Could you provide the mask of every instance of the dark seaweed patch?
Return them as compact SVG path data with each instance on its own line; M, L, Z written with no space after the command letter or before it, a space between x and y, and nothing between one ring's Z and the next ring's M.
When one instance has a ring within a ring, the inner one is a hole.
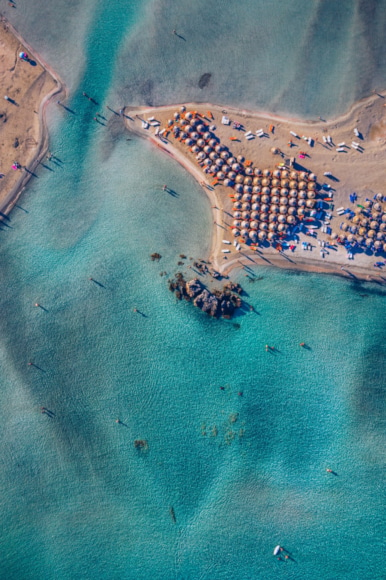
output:
M211 79L212 74L210 73L204 73L200 78L198 84L199 88L202 89L206 87L209 83Z

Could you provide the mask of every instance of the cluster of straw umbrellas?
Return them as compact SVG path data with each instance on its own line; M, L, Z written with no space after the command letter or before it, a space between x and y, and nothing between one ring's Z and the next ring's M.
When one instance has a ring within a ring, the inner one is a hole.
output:
M167 122L175 137L188 146L195 155L204 172L213 176L213 184L220 183L232 189L230 196L233 202L233 221L232 228L233 236L244 242L273 241L279 236L284 237L290 228L307 215L315 216L316 194L316 175L312 173L289 171L285 168L278 168L274 170L254 168L251 162L246 162L243 156L234 157L227 147L221 144L214 133L214 127L209 126L196 112L174 112L174 118Z
M383 199L382 194L376 194L374 201L366 200L362 205L358 205L352 213L348 216L346 221L341 224L341 229L343 233L338 234L340 242L356 243L369 249L377 251L386 251L386 206L382 203Z

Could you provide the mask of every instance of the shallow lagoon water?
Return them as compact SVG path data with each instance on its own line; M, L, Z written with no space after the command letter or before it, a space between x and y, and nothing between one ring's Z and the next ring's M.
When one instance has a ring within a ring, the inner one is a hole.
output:
M79 3L79 21L66 3L47 7L47 22L56 21L56 41L44 38L28 10L14 12L20 27L55 64L73 89L69 103L76 115L50 107L51 149L61 161L40 168L1 234L0 278L2 312L0 339L1 391L1 509L3 521L1 569L6 578L194 578L382 578L384 568L382 556L385 393L385 290L375 285L351 283L339 278L256 268L256 282L249 282L242 272L235 273L259 314L250 312L231 321L213 321L174 297L167 289L167 276L178 270L179 254L203 258L208 252L212 225L208 200L197 184L180 167L141 140L128 141L117 125L109 129L91 122L96 109L80 96L83 89L94 95L109 118L107 104L115 108L123 97L121 60L140 33L143 47L137 58L164 53L154 40L151 9L161 19L163 4L129 5L131 12L116 25L122 4ZM153 84L156 103L170 100L175 71L160 68L161 82ZM238 94L227 82L207 88L211 99L230 103ZM279 2L273 14L263 13L278 35L288 20ZM133 103L145 98L135 87L134 54L126 62ZM277 542L287 547L295 561L279 563L271 554ZM207 72L206 54L194 48L193 70ZM197 96L189 82L179 84L174 100ZM305 24L323 8L312 2L302 16ZM150 58L135 63L151 79L153 63ZM356 20L361 4L341 16L345 23ZM134 449L134 439L147 439L147 453ZM174 188L176 197L161 192L164 182ZM352 99L357 77L348 71ZM189 19L177 20L173 27L184 30ZM72 41L64 59L60 51L69 37ZM52 418L39 412L42 405L56 413ZM155 250L163 256L159 263L149 260ZM289 109L298 114L295 101L285 100ZM276 353L265 353L265 343L276 346ZM269 109L268 91L262 100L262 106ZM294 54L300 48L286 40ZM310 112L320 111L311 99ZM82 50L72 51L76 39ZM336 471L336 476L326 473L328 466ZM373 78L383 69L380 61ZM115 41L107 43L112 29ZM218 37L218 49L226 38ZM323 100L327 110L333 101ZM304 340L310 349L298 347Z

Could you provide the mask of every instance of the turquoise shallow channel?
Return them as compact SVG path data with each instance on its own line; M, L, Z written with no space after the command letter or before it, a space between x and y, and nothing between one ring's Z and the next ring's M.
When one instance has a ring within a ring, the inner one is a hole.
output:
M197 183L180 167L149 144L126 133L107 105L117 110L124 104L158 104L197 99L311 116L336 114L373 89L386 72L382 39L385 33L386 2L319 1L288 3L277 0L224 5L215 2L95 0L36 2L19 1L16 9L4 6L4 13L63 78L69 88L68 111L54 104L49 108L50 148L57 158L40 166L0 233L0 373L0 486L1 534L0 577L9 580L39 579L216 580L284 579L375 580L385 579L385 388L386 362L385 287L336 277L255 267L252 283L238 270L231 277L245 287L247 301L256 308L228 321L211 319L168 291L167 277L178 271L179 254L201 259L209 254L212 221L209 201ZM277 543L292 557L278 561L272 554ZM208 86L200 89L197 82L204 73L212 74ZM97 111L108 119L106 127L92 121ZM161 190L165 182L178 194L172 197ZM99 102L98 108L81 95L84 90ZM150 261L152 251L163 255L159 263ZM184 38L176 48L173 28ZM145 440L148 446L135 448L134 440ZM275 345L275 352L265 352L265 344Z

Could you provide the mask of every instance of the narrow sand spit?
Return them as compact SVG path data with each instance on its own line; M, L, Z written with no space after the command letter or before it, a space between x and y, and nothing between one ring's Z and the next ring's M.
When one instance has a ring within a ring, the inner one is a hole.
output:
M45 108L50 99L64 91L63 84L58 77L21 37L15 29L2 17L0 23L0 170L2 176L0 180L0 211L5 214L11 210L27 182L33 175L35 169L48 150L48 138L45 120ZM21 52L27 53L28 58L24 60L18 57ZM11 169L15 163L19 165L19 169Z

